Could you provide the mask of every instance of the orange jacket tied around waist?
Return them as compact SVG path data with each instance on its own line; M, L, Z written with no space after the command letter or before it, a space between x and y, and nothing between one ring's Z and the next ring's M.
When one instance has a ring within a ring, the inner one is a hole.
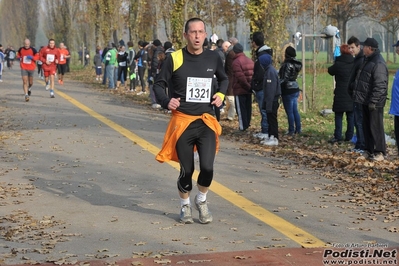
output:
M190 124L194 121L198 119L202 119L205 124L211 129L215 132L216 138L216 154L219 149L219 137L222 133L222 129L219 123L215 117L210 114L206 113L202 115L197 116L187 115L177 111L172 111L172 116L168 125L167 129L165 133L164 139L161 151L156 155L156 160L162 163L172 160L172 161L179 162L176 149L176 144L182 134ZM194 146L194 152L196 149Z

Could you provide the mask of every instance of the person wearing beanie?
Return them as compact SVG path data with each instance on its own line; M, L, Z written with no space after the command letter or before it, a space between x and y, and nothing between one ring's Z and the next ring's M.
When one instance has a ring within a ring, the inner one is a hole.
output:
M164 50L166 55L167 55L175 51L174 47L173 49L173 45L170 41L166 41L164 44Z
M273 67L272 63L272 59L271 55L267 54L262 54L258 59L261 66L264 70L264 79L262 84L263 88L263 93L264 97L262 103L262 110L265 110L267 114L268 128L268 133L269 138L264 138L261 142L261 144L269 146L278 146L278 121L277 116L279 105L278 101L280 97L281 93L281 89L277 70Z
M273 50L268 46L264 44L264 36L262 32L254 32L251 39L252 49L256 50L255 51L255 56L254 73L253 77L251 81L251 87L252 91L254 91L259 111L261 115L261 131L254 134L254 137L261 139L261 140L269 138L268 133L268 126L267 115L266 111L262 109L263 99L263 83L264 71L259 62L257 58L264 54L268 54L273 56Z
M162 44L159 39L155 39L153 42L153 45L159 47L157 46L162 46Z
M232 65L233 75L233 79L232 81L233 85L232 89L235 100L235 105L239 122L239 129L241 132L246 130L250 125L252 114L252 98L251 81L253 73L254 67L254 62L243 53L243 49L242 44L238 43L233 46L233 51L235 54L234 60Z
M287 116L288 122L288 129L287 134L289 135L300 134L302 130L301 127L301 121L299 113L297 104L300 91L299 85L296 80L298 75L302 68L302 63L295 58L296 52L294 48L288 45L285 52L285 58L283 63L280 68L279 73L279 77L281 82L281 86L283 105Z
M291 47L293 46L288 46L286 49L285 54L286 58L295 58L296 56L296 52L295 48Z
M365 41L360 43L363 47L364 61L360 71L356 76L353 89L352 98L356 103L362 104L363 116L363 129L365 141L365 150L361 157L375 161L384 161L387 152L384 128L384 109L387 99L389 75L386 63L378 47L378 42L373 38L367 38Z
M233 50L236 54L241 53L243 53L243 46L239 43L238 43L233 46Z

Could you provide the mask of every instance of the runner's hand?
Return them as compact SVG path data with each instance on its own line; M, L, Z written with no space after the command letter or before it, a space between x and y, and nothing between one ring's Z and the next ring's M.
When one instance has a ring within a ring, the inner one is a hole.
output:
M180 105L180 98L171 98L171 99L168 105L168 109L171 110L176 110Z
M212 100L211 104L217 106L215 107L219 107L221 106L223 102L219 95L215 94L213 97L213 102Z

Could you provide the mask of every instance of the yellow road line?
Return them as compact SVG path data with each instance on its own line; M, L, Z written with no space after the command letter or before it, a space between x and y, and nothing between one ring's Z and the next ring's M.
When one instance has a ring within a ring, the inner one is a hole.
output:
M238 194L228 188L213 180L211 190L218 195L246 212L256 218L298 243L303 247L307 248L324 247L327 245L323 241L301 229L287 221ZM121 134L133 142L137 144L155 156L159 152L159 148L151 144L134 133L110 120L96 112L64 93L58 90L55 90L57 94L87 113ZM167 162L175 169L180 170L179 164L175 162ZM198 171L195 171L196 176L198 176Z

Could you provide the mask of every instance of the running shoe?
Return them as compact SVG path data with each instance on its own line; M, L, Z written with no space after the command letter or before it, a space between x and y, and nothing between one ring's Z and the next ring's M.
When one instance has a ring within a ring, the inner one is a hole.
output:
M195 207L199 212L199 222L203 224L205 224L209 223L213 221L213 218L211 213L208 208L207 201L202 202L198 202L197 197L196 195L194 202L195 200Z
M141 91L136 94L137 95L141 95L145 92Z
M192 216L192 210L190 205L186 204L181 207L180 216L180 222L186 224L190 224L194 223Z
M29 95L25 95L25 101L28 102L29 100Z
M45 89L48 90L50 89L50 85L49 80L46 84L46 85Z
M52 89L50 92L50 96L51 98L55 98L54 92Z

